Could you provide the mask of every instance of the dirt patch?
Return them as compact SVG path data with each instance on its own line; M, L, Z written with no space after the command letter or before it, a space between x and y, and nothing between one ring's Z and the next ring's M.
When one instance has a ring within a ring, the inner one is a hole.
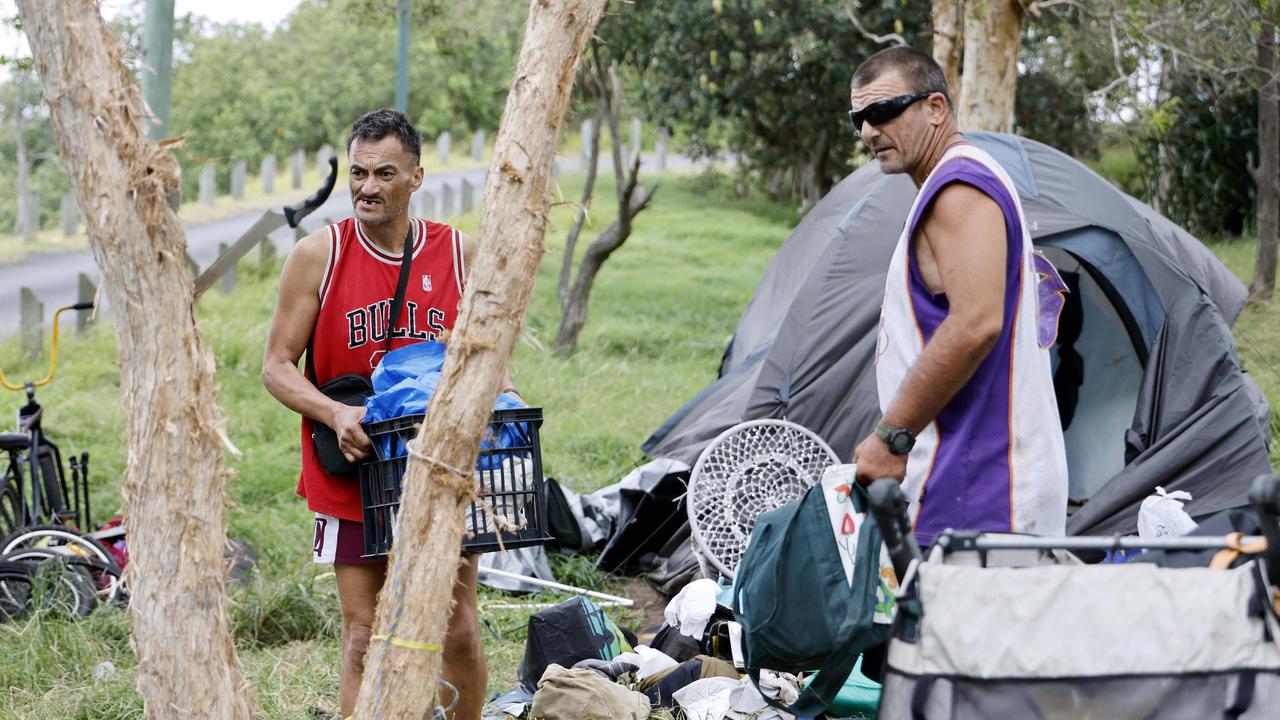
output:
M634 632L642 643L646 642L664 621L664 611L667 604L667 598L658 592L643 578L628 578L621 583L617 594L635 600L635 605L624 613L619 613L620 624Z

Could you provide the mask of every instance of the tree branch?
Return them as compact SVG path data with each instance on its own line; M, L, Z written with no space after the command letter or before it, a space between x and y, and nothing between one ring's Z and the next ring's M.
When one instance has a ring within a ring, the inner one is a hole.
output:
M889 44L898 45L908 45L905 39L900 33L890 33L883 35L877 35L867 30L860 22L857 18L852 6L845 6L845 12L848 18L858 32L865 38L879 45Z

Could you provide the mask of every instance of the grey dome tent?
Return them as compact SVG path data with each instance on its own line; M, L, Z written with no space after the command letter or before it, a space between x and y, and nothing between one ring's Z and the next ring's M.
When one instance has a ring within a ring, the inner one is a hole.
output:
M967 138L997 158L1015 181L1035 245L1056 265L1070 289L1053 358L1055 382L1067 444L1071 499L1080 506L1067 523L1071 534L1134 532L1139 504L1157 485L1193 494L1187 510L1195 517L1246 504L1247 489L1255 476L1270 471L1267 450L1269 407L1261 391L1240 366L1230 328L1246 301L1245 288L1200 242L1144 204L1128 196L1070 156L1035 141L1004 134L970 133ZM879 417L873 355L886 268L916 191L907 175L885 176L873 161L844 179L803 218L766 270L725 352L719 379L683 406L642 447L649 456L694 463L702 448L721 432L743 420L784 417L817 432L845 459Z

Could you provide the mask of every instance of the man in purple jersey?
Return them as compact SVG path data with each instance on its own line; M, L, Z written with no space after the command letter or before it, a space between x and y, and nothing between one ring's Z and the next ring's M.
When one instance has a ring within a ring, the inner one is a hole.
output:
M925 543L946 528L1062 535L1065 521L1066 465L1049 362L1052 333L1037 332L1041 324L1037 287L1047 273L1039 272L1012 180L991 156L963 139L952 111L944 74L930 56L911 47L895 47L876 53L859 66L852 79L850 115L864 143L875 155L885 173L907 173L920 190L888 270L876 359L882 418L873 433L855 448L854 458L861 481L890 477L903 483L919 538Z

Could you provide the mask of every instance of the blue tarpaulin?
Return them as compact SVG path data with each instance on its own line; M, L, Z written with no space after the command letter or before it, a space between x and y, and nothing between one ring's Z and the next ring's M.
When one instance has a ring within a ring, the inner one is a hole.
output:
M405 416L425 414L431 398L436 390L444 360L446 347L443 343L428 341L400 348L386 354L372 374L373 395L365 401L366 413L363 423L368 424ZM482 442L481 450L527 446L529 442L527 430L522 423L509 422L500 425L496 438L487 435ZM494 409L499 410L522 408L527 407L516 395L502 392L496 399Z

